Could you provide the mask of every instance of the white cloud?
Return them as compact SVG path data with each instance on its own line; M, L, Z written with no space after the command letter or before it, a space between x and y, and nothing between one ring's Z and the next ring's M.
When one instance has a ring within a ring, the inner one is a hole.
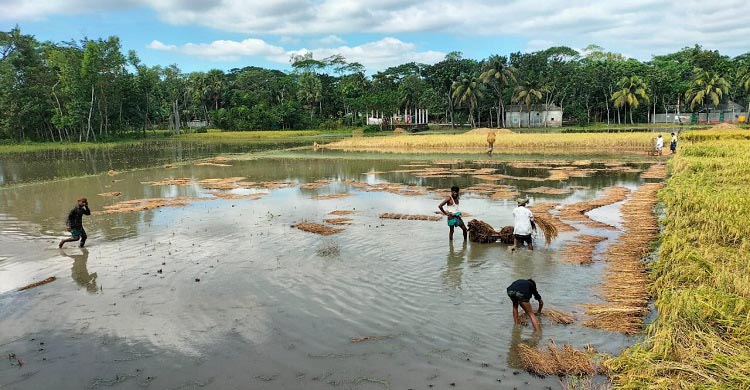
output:
M392 36L411 32L430 33L439 39L442 34L461 36L511 37L528 41L528 47L536 47L538 42L548 41L573 47L583 47L594 42L610 50L632 53L642 59L648 59L650 54L671 52L696 43L734 55L747 51L746 43L750 25L740 16L747 8L746 0L726 0L716 7L699 0L603 0L595 2L588 0L511 0L500 2L493 0L266 0L95 0L1 0L0 20L20 21L60 14L77 14L103 12L110 10L140 7L154 10L160 19L170 24L201 26L223 31L256 35L288 37L320 36L341 37L353 33L365 33ZM336 45L343 43L330 41L320 45Z
M346 43L345 42L342 38L341 38L335 35L329 35L329 36L319 39L318 42L322 45L327 46Z
M268 58L283 55L284 49L280 47L271 45L260 39L246 39L242 41L219 40L208 43L189 43L180 46L172 45L168 45L156 40L152 41L147 47L151 49L165 51L174 51L188 55L215 61L239 61L241 57L254 56Z

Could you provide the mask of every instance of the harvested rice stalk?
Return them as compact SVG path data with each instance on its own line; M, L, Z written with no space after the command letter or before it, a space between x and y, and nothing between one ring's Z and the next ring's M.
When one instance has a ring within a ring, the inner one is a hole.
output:
M123 194L120 192L105 192L107 193L102 193L98 194L99 196L106 197L117 197Z
M218 163L206 162L198 162L200 163L196 163L193 165L200 166L206 166L225 167L230 167L233 165L229 164Z
M543 215L539 215L534 217L535 224L544 235L546 244L549 245L553 239L557 238L558 232L556 227L547 217Z
M337 226L345 225L349 225L353 222L351 218L341 217L343 218L330 218L324 219L325 222L332 225L339 225Z
M379 218L384 219L396 219L415 220L434 221L438 221L442 219L442 216L419 215L404 214L392 213L384 213L379 216Z
M354 214L357 212L353 210L335 210L328 213L331 215L349 215Z
M336 194L332 194L316 196L311 199L318 200L324 200L351 197L356 195L349 193L338 193Z
M554 195L564 195L572 193L572 191L568 189L564 189L543 186L539 187L536 187L524 190L524 192L531 193L547 194Z
M547 218L547 221L554 225L558 232L576 231L577 229L565 223L550 212L557 207L560 203L543 202L527 208L534 214L535 218L542 216L543 218Z
M562 250L562 257L564 262L580 264L587 264L592 262L594 249L598 243L607 239L606 237L590 235L580 235L573 241L567 244Z
M167 185L180 185L184 186L192 184L193 178L179 178L175 179L168 179L160 181L141 182L141 184L152 185L156 186Z
M587 305L587 314L593 317L583 325L591 327L631 334L640 333L643 329L643 316L648 313L648 301L650 297L646 288L649 282L644 259L648 254L650 243L658 238L659 230L658 222L653 210L657 201L656 194L665 185L662 183L647 183L637 189L621 209L625 232L620 236L619 242L609 247L606 258L608 264L602 291L607 304L601 305Z
M297 183L293 182L292 182L267 181L269 182L261 182L259 183L262 187L270 189L292 188L298 185Z
M596 208L604 206L625 200L630 192L629 189L622 187L606 187L599 198L591 200L564 205L560 210L558 215L562 220L583 222L589 225L594 225L599 228L613 228L612 226L590 219L585 213Z
M497 241L500 233L496 231L488 224L482 221L474 219L470 221L467 225L469 232L469 239L471 242L488 243Z
M301 222L291 226L303 231L314 233L322 235L330 235L338 233L344 230L344 229L331 228L321 224L309 222Z
M233 200L238 199L250 199L257 200L269 194L267 193L263 193L241 194L235 194L220 192L218 191L214 191L209 193L217 198Z
M651 165L648 169L641 174L641 178L646 179L665 179L667 175L667 168L666 164L660 163L662 164L655 164Z
M521 362L522 368L533 374L544 376L549 375L583 375L592 376L596 374L597 370L593 357L581 351L574 348L569 344L565 344L562 348L558 348L554 341L550 339L547 350L539 350L531 347L525 344L518 344L518 352Z
M545 308L541 314L536 314L540 319L544 319L549 320L552 324L561 325L567 325L571 324L575 322L575 318L570 314L557 310L549 308ZM528 318L525 312L519 312L519 319L522 325L526 326L528 322Z
M300 186L301 188L306 189L318 189L331 184L331 181L323 180L318 180L318 181L302 184Z
M37 287L46 284L50 283L56 280L56 277L53 276L38 282L33 283L25 286L18 289L18 291L22 291Z
M119 202L113 205L103 206L104 210L91 212L95 215L106 214L116 214L140 211L163 207L185 206L195 201L207 200L207 198L174 197L176 198L158 198L136 199Z

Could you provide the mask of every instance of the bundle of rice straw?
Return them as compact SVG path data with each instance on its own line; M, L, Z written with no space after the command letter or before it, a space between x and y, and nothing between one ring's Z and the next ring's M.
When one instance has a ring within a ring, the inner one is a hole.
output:
M545 308L541 314L536 316L548 319L553 324L559 324L566 325L571 324L575 322L575 318L571 315L565 312L549 308ZM527 317L525 312L521 312L519 318L519 319L523 325L527 325Z
M497 237L500 233L496 231L488 224L480 220L473 219L469 222L467 226L469 231L469 239L471 242L488 243L497 241Z
M549 245L553 239L557 238L558 234L558 231L556 227L546 216L539 215L534 217L535 223L538 228L544 235L546 244Z
M558 348L554 341L550 339L547 350L537 350L525 344L518 344L518 352L521 362L522 368L531 373L542 376L551 375L585 375L592 376L599 372L599 368L595 366L595 362L594 357L574 348L569 344L565 344L562 348Z

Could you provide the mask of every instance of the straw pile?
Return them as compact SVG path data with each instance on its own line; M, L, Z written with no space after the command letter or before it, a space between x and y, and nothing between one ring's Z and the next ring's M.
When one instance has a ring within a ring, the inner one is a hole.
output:
M209 193L217 198L228 200L245 199L252 199L257 200L269 194L267 193L262 193L240 194L236 194L226 193L217 191L213 191Z
M622 187L606 187L599 198L591 200L564 205L559 212L559 217L564 220L582 222L593 227L607 229L613 229L612 226L590 219L585 213L596 208L604 206L625 200L630 192L629 189Z
M321 224L309 222L301 222L291 226L303 231L314 233L322 235L330 235L338 233L345 229L332 228Z
M574 348L569 344L565 344L562 348L558 348L554 341L550 339L547 350L539 350L531 347L525 344L518 344L518 352L521 362L522 368L530 373L541 376L552 375L581 375L592 376L601 371L595 363L594 357L586 353Z
M511 199L516 198L519 194L520 193L510 187L506 187L508 188L498 190L490 195L490 199L494 200L498 200Z
M742 128L730 123L718 123L720 124L715 125L710 128L710 130L737 130Z
M480 220L472 219L467 225L469 233L469 240L472 242L485 243L489 243L497 241L500 234L500 232L495 231L490 225Z
M587 264L592 262L594 249L598 243L607 239L606 237L590 235L581 235L575 238L577 239L569 243L562 249L562 257L564 262L579 264Z
M167 179L160 181L155 181L141 182L141 184L152 185L156 186L167 185L177 185L186 186L192 184L193 178L178 178L176 179Z
M349 193L338 193L336 194L332 194L316 196L311 199L318 200L324 200L351 197L356 195Z
M107 193L102 193L98 194L99 196L106 197L117 197L121 195L123 193L119 192L105 192Z
M413 220L434 221L438 221L442 219L442 216L419 215L406 214L392 213L384 213L379 216L379 218L384 219L396 219Z
M323 180L316 180L318 181L302 184L300 186L301 188L306 189L318 189L331 184L331 181Z
M550 323L557 325L567 325L571 324L575 322L575 318L570 314L557 310L549 308L545 308L541 314L534 314L541 319L549 320ZM528 318L525 312L521 311L519 314L519 319L522 325L526 326L528 323Z
M554 195L564 195L572 193L572 191L568 189L562 189L543 186L539 186L541 187L536 187L524 190L524 192L531 193L545 194Z
M356 211L352 210L335 210L328 213L331 215L339 215L337 216L346 215L350 215L356 213Z
M351 218L342 217L340 218L330 218L324 219L325 222L332 225L336 225L338 226L345 225L349 225L353 222Z
M647 305L650 295L646 289L649 280L644 259L649 253L650 244L658 238L659 230L658 222L653 210L657 201L656 194L665 185L662 183L647 183L635 191L631 199L623 205L622 210L624 231L618 243L610 246L606 258L608 265L603 286L603 294L607 303L598 305L586 305L588 315L593 317L583 325L628 334L641 333L644 315L648 313Z
M230 177L226 178L219 178L203 179L198 182L204 189L215 190L229 190L233 189L238 188L237 182L246 179L243 177Z
M261 182L259 183L262 187L270 189L292 188L297 186L297 183L293 182L268 181L266 182Z
M110 170L106 173L110 176L114 176L118 174L119 174L119 172L115 170Z
M230 167L233 165L229 164L218 163L208 162L199 162L201 163L196 163L193 165L200 166L206 166L225 167Z
M559 203L543 202L527 208L535 215L535 218L543 214L548 217L548 222L554 225L558 232L576 231L577 229L565 223L551 213L551 211L559 205Z
M405 129L401 128L397 128L392 132L395 134L406 134L408 133Z
M666 178L667 174L667 166L664 164L653 164L645 171L641 174L641 178L646 179L662 179Z
M207 200L207 198L174 197L176 198L156 198L136 199L119 202L113 205L104 206L104 210L91 213L96 215L103 214L116 214L133 212L154 209L154 208L165 207L185 206L194 201Z
M50 283L56 280L56 277L53 276L38 282L33 283L25 286L18 289L18 291L22 291L37 287L46 284Z

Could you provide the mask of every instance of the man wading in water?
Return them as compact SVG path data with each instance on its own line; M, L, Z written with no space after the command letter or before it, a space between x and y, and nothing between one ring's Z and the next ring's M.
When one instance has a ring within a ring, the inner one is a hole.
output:
M513 316L515 324L520 324L520 321L518 313L518 306L520 305L526 313L530 320L535 331L539 331L540 327L539 323L533 311L530 301L532 296L538 301L539 305L536 314L540 315L544 304L533 279L520 279L513 282L507 289L507 294L512 301L513 305Z
M467 240L467 229L461 217L461 213L458 209L459 203L459 187L454 185L451 189L451 195L444 200L438 207L442 214L448 216L447 224L450 228L449 235L449 239L453 241L454 228L457 226L463 230L463 235L464 241ZM442 206L446 206L448 211L444 210Z
M82 219L83 215L91 215L86 197L77 200L77 206L72 209L69 214L66 221L67 230L70 232L72 237L61 241L58 246L61 249L66 242L74 242L80 240L79 247L84 247L87 237L87 236L82 224Z
M533 250L532 238L531 234L533 230L536 230L533 214L530 210L525 207L529 200L524 198L517 201L518 207L513 210L514 222L514 244L512 251L517 250L519 243L524 246L524 243L528 243L528 249Z

